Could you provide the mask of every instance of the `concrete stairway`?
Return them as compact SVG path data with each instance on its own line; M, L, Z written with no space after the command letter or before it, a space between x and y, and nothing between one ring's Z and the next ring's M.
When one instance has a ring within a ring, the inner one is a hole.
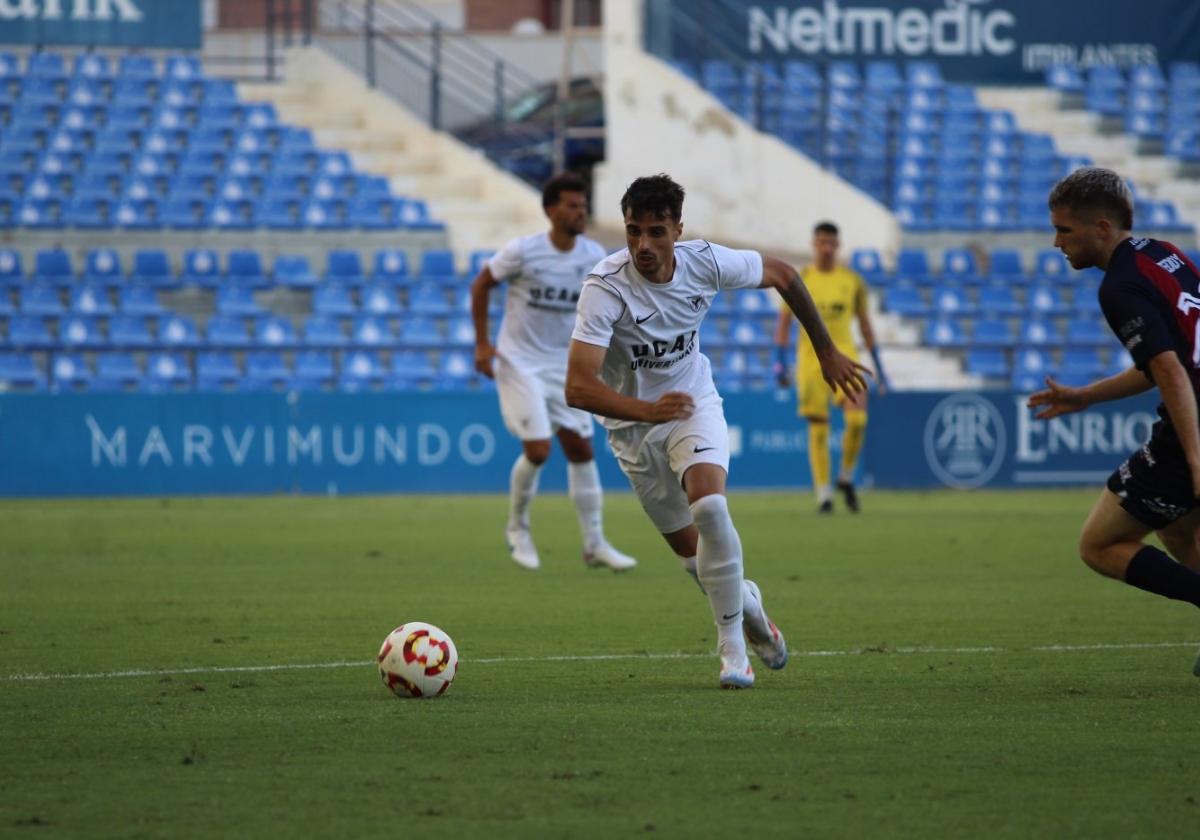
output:
M299 47L288 50L284 81L276 84L242 83L238 89L243 101L273 101L282 120L312 129L318 146L348 150L357 168L388 177L395 194L426 199L434 216L448 224L450 243L461 263L472 249L501 247L508 239L542 228L545 224L537 191L495 166L481 154L442 132L435 132L391 98L367 86L364 80L318 47Z

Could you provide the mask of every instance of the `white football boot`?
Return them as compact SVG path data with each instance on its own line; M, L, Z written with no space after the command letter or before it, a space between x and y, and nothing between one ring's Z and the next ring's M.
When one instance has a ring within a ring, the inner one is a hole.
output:
M762 597L758 585L750 580L744 580L745 593L754 599L757 608L752 607L744 612L744 630L751 647L764 665L773 670L782 669L788 662L788 650L783 635L769 618L762 605Z
M743 649L735 653L726 653L719 644L718 651L721 665L719 679L720 686L724 689L736 689L753 687L754 682L754 675L749 658Z
M510 525L505 530L506 541L513 560L519 565L526 569L535 570L540 567L540 560L529 529L519 526Z
M591 547L584 549L582 556L585 565L591 568L607 567L617 572L630 570L637 565L637 560L619 551L605 540Z

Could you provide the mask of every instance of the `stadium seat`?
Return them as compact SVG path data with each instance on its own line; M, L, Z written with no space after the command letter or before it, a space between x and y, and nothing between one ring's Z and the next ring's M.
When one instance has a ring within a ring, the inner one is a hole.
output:
M1056 249L1043 249L1037 252L1035 268L1035 276L1041 279L1054 279L1065 278L1069 267L1063 254Z
M307 318L302 327L302 331L305 343L314 346L343 346L349 343L348 339L339 324L336 318L325 315L317 314Z
M226 283L217 288L216 295L216 309L219 314L230 316L257 316L263 313L262 307L255 301L252 289L248 286L237 285Z
M225 351L204 351L197 354L196 361L196 384L198 389L209 391L233 387L241 381L241 372L233 354Z
M305 256L294 254L277 254L274 260L273 275L275 283L294 290L313 289L319 281Z
M384 249L376 252L374 256L373 271L373 279L377 281L386 281L395 285L407 282L410 278L409 273L409 265L406 253L398 249Z
M939 318L930 321L926 326L924 334L924 343L932 347L945 348L962 347L966 342L962 329L956 320L945 318Z
M950 248L943 252L941 275L942 280L953 280L959 283L977 283L980 279L977 263L973 252L966 248Z
M1066 314L1071 309L1062 300L1056 288L1050 284L1040 283L1030 287L1027 292L1027 306L1029 313L1032 317L1049 317Z
M206 326L206 337L208 344L217 347L243 347L251 344L244 322L240 317L219 314L211 317Z
M1053 322L1039 319L1031 319L1022 323L1020 333L1020 341L1023 345L1032 346L1047 346L1061 343L1061 338L1058 331Z
M19 288L19 308L22 313L34 316L56 316L61 314L65 311L56 288L48 283L40 280Z
M429 348L442 346L444 342L443 336L433 319L426 317L418 316L408 318L403 321L400 332L400 340L403 345Z
M388 319L364 315L355 318L351 329L351 339L354 344L366 346L388 346L394 343L396 338Z
M408 311L419 314L428 315L446 315L450 313L451 307L441 286L435 281L424 279L420 283L409 288L407 307Z
M1088 347L1105 347L1110 346L1116 341L1112 335L1100 321L1093 318L1074 318L1068 322L1066 332L1066 340L1069 345Z
M245 386L254 389L267 389L286 386L292 378L292 372L284 360L282 354L277 351L260 351L249 352L246 357Z
M377 316L389 316L401 314L403 310L397 297L394 288L386 283L373 282L364 287L361 293L362 311L366 314Z
M992 283L980 288L979 309L985 316L1010 316L1019 314L1024 311L1024 307L1017 299L1011 286L1004 283Z
M314 385L329 385L333 383L335 376L333 354L326 350L307 350L297 353L291 386L308 387Z
M154 340L152 336L145 316L125 313L116 315L109 319L109 342L116 347L148 347L154 344Z
M454 267L453 253L447 249L431 249L424 252L421 259L420 276L423 280L440 282L444 283L458 281L458 275Z
M96 321L93 317L82 315L72 315L62 319L59 324L58 340L61 345L74 348L84 346L96 346L103 343L103 337Z
M1004 350L997 348L974 347L968 350L966 358L966 371L971 374L987 378L1000 379L1007 379L1010 374L1010 366Z
M118 308L123 314L140 316L159 315L164 312L164 308L158 299L155 288L147 283L131 282L120 287L118 294Z
M43 348L52 346L54 342L44 319L39 316L20 314L10 317L8 325L8 339L7 344L17 349L30 348Z
M9 287L15 287L24 283L23 263L20 252L10 248L2 248L0 252L0 288Z
M169 390L182 386L189 386L192 380L190 367L182 354L174 352L154 352L147 357L145 374L139 386L144 390L157 391Z
M352 298L350 289L345 286L325 283L316 287L313 294L313 311L319 315L336 317L341 316L350 316L356 314L357 308Z
M292 322L286 318L276 315L267 315L256 321L254 329L255 339L259 345L270 346L288 346L293 345L298 341Z
M360 286L365 282L365 278L360 257L357 251L341 249L329 251L327 259L327 279L332 282L355 287Z
M382 383L386 373L378 354L369 350L357 350L348 354L344 357L338 384L343 390L358 390Z
M92 374L84 359L80 354L59 352L54 354L50 367L52 380L51 387L57 391L72 390L81 386L87 386L90 382ZM3 371L0 369L0 384L4 381Z
M215 289L221 282L219 259L215 249L192 249L185 252L183 258L183 267L180 279L183 283L205 289Z
M930 306L914 286L894 286L886 290L884 296L884 308L890 312L909 317L926 317L931 311Z
M46 385L45 376L38 367L32 355L24 352L0 352L0 390L7 390L15 387L41 390Z
M154 288L162 290L178 288L180 283L172 273L169 260L166 252L160 249L142 249L135 252L133 264L130 275L130 281L134 283L142 283Z
M931 309L936 317L972 315L976 309L975 305L969 300L964 290L956 285L943 284L933 288Z
M270 281L265 272L258 251L247 249L230 250L227 256L227 279L230 283L246 289L263 289L270 287Z
M475 342L475 329L473 321L469 317L461 316L452 319L449 323L447 329L446 342L447 346L462 348L473 346ZM708 323L707 318L701 325L702 332L704 324Z
M36 252L34 270L31 279L36 282L41 281L58 286L69 286L74 280L74 274L68 252L62 249L40 251Z
M897 260L896 275L897 280L907 280L911 282L921 284L931 282L931 273L926 252L922 249L909 249L900 250Z
M1011 282L1024 282L1025 278L1020 253L1014 249L995 249L991 255L989 276L992 281Z
M161 317L158 323L157 333L159 342L165 346L191 346L199 343L200 337L195 322L190 318L175 314L168 314Z
M392 353L390 374L388 380L388 387L401 390L411 388L427 387L435 383L437 374L427 352L409 350Z
M873 249L856 249L850 254L850 266L861 275L868 284L878 287L886 284L888 277L878 250Z
M1002 348L1012 346L1014 342L1013 332L1009 325L1006 321L992 317L986 317L975 321L972 336L972 344L977 347L988 348Z
M95 374L89 382L89 389L100 391L118 391L139 385L143 374L140 366L132 353L126 352L109 352L97 355Z

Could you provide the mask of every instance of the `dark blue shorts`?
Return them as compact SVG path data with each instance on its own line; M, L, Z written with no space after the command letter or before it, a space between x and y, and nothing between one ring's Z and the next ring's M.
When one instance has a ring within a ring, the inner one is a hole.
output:
M1193 494L1191 477L1182 448L1172 427L1160 420L1154 424L1149 442L1126 460L1108 479L1107 488L1121 499L1121 505L1129 514L1152 530L1161 530L1189 512L1197 503Z

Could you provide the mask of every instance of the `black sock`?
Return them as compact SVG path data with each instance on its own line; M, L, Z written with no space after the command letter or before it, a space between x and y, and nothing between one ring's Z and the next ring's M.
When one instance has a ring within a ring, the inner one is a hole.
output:
M1200 607L1200 574L1177 562L1160 549L1146 545L1133 556L1125 574L1125 582L1134 587L1169 598L1188 602Z

